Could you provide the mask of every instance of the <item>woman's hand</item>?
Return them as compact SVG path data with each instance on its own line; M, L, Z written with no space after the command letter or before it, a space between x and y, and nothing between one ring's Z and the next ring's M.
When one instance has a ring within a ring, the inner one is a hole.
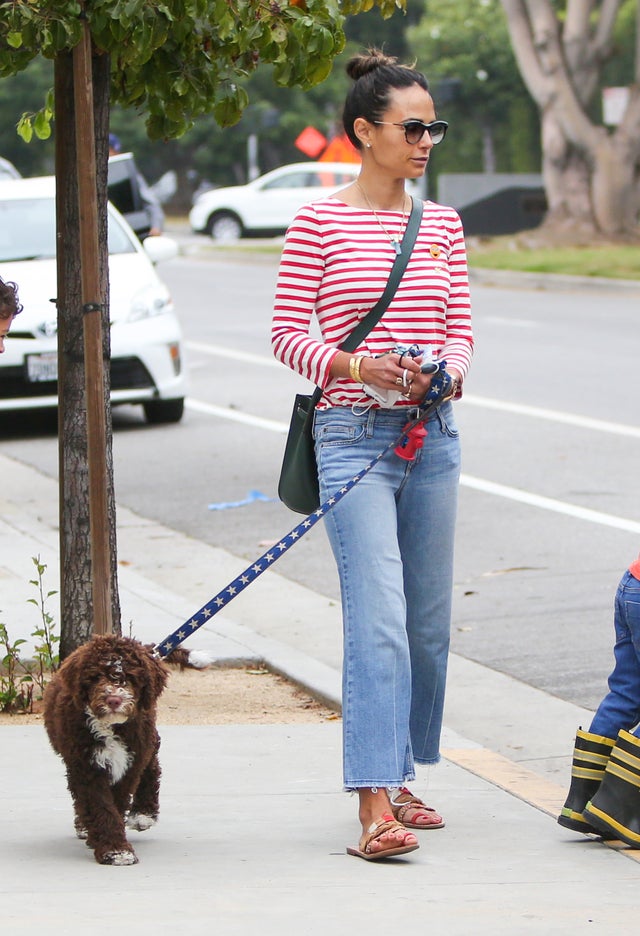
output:
M383 390L395 390L401 393L404 398L412 402L422 402L431 385L433 374L421 374L422 355L414 358L407 354L401 355L394 351L378 357L359 356L359 374L361 382ZM350 365L353 355L341 351L335 358L331 368L332 376L339 377L354 376L350 372ZM451 376L460 382L460 376L457 371L449 371Z
M420 370L422 356L414 357L393 352L377 357L366 357L361 360L360 374L364 382L385 390L395 390L399 392L407 399L413 401L419 401L423 399L431 386L432 374L422 374Z

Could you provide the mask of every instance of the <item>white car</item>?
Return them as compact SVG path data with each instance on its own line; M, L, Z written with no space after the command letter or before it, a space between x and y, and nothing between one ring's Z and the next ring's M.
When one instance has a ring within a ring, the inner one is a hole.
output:
M186 381L181 329L169 292L157 274L153 263L177 254L177 243L163 236L148 238L143 246L119 213L109 204L109 262L111 341L111 404L141 403L149 423L178 422L183 415ZM0 360L0 410L32 409L57 406L57 315L55 303L57 292L55 218L55 180L52 176L0 182L0 278L16 283L23 310L14 320Z
M353 182L360 172L360 163L305 162L287 165L271 171L245 185L213 189L198 196L189 214L191 229L197 233L206 233L216 240L226 242L235 240L243 236L274 236L285 232L300 207L307 202L329 195Z

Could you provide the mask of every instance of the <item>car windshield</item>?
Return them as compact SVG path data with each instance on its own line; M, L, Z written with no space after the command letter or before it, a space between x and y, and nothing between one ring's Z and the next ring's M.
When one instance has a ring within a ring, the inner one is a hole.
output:
M51 259L55 257L56 249L55 224L55 201L51 198L27 198L23 199L0 201L0 262L39 259ZM109 215L109 254L133 252L135 248L129 236L115 217Z

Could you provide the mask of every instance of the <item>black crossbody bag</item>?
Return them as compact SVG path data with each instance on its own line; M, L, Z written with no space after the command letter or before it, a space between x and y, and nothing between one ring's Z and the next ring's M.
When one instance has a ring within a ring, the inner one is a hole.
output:
M307 515L319 508L319 487L313 435L314 410L322 395L324 389L317 387L312 395L297 394L295 398L278 485L278 495L281 501L292 510ZM416 239L422 217L423 203L420 198L412 197L412 210L401 243L401 249L395 259L385 290L376 304L340 346L340 350L349 352L355 350L380 319L390 302L404 273Z

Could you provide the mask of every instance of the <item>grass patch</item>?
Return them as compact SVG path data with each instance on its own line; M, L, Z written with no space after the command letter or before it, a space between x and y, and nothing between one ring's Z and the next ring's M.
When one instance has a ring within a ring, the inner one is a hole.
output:
M217 255L221 255L229 257L242 257L248 254L270 256L278 258L281 254L283 249L283 240L275 241L272 239L266 239L262 243L258 239L254 239L247 242L240 241L234 244L219 244L211 243L210 248Z
M470 237L468 247L469 267L581 276L640 280L640 245L624 244L604 244L600 246L570 246L528 247L508 238L498 238L479 241Z
M540 245L541 235L535 231L525 231L517 234L494 237L468 236L467 247L470 267L528 272L635 280L640 280L640 243L604 243L584 245L560 244ZM282 252L282 238L273 238L241 240L233 244L217 244L203 235L199 240L199 253L227 260L245 260L248 255L277 260ZM167 223L168 233L189 230L188 220L184 218L170 218Z

